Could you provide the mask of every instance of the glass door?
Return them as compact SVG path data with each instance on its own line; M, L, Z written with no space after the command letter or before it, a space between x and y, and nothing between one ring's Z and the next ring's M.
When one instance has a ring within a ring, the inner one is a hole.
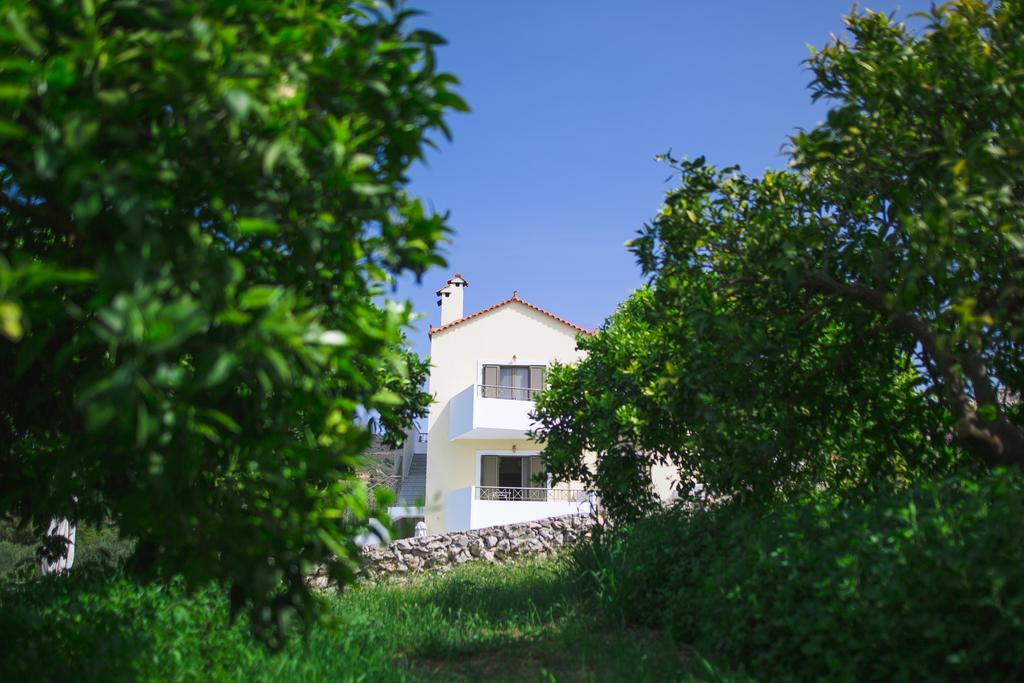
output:
M482 455L481 460L480 477L481 499L506 500L527 500L542 501L547 499L547 483L542 459L538 456L512 456Z

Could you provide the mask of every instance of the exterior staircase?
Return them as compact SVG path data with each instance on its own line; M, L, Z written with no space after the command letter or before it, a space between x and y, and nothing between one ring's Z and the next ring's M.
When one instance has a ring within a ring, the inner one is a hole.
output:
M422 506L425 500L426 480L426 454L414 454L408 473L402 479L396 497L395 506L410 507Z

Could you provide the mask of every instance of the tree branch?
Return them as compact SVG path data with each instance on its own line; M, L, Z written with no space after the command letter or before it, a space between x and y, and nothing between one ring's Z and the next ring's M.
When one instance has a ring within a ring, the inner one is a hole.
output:
M956 437L968 451L984 460L989 466L1024 465L1024 431L1006 419L997 402L989 403L996 396L981 359L969 352L960 357L943 349L938 334L927 320L915 314L895 311L886 303L884 293L859 283L842 283L823 270L817 270L806 275L802 283L803 288L810 292L827 294L858 303L888 319L894 327L912 336L921 346L925 354L932 360L956 423ZM961 371L966 372L981 405L994 405L997 409L993 420L980 417L964 381Z

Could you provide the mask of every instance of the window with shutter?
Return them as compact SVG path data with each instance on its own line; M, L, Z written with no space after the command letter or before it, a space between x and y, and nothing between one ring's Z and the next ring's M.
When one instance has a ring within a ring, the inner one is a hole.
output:
M544 388L546 379L546 367L541 365L531 366L497 365L483 365L482 372L480 395L485 398L496 398L512 400L533 400L537 393Z
M531 398L539 391L544 388L545 378L545 366L530 366L530 388Z
M499 366L495 365L485 365L483 368L483 379L482 396L486 398L496 398L498 395L499 373Z
M481 478L480 485L487 487L494 487L498 486L498 456L490 455L484 455L481 459Z
M480 463L480 486L485 488L480 492L481 500L540 501L547 500L547 477L541 456L496 455L482 455Z

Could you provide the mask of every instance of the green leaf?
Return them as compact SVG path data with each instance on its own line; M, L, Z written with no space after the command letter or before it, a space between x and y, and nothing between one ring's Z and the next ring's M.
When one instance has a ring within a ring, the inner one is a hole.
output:
M0 300L0 333L10 341L15 343L21 340L24 333L24 329L22 312L20 306L13 302Z
M233 116L238 119L244 119L248 114L251 108L252 102L251 96L247 91L237 88L230 88L224 92L224 98L227 105Z
M24 128L18 124L8 120L0 119L0 138L11 139L18 139L24 136L26 132Z
M436 97L439 104L450 108L460 112L469 112L470 108L464 99L455 93L445 92L440 92Z
M11 100L20 101L26 99L29 93L29 89L27 85L23 85L6 83L0 83L0 100Z
M317 529L317 535L331 553L337 557L346 557L348 554L344 545L339 541L326 529Z
M279 230L278 225L274 222L269 220L251 217L242 217L237 220L239 231L244 235L269 235L276 234Z
M351 188L355 193L367 196L377 196L385 194L392 190L389 186L380 184L362 183L354 183Z
M19 44L31 54L38 57L43 51L42 45L32 36L20 14L12 8L6 12L5 18Z
M264 154L263 163L263 173L268 176L272 174L281 155L292 146L290 141L286 138L282 137L270 144Z
M210 408L203 411L204 416L226 429L230 432L236 434L241 433L242 429L240 425L235 420L225 413L215 409Z
M230 352L220 353L205 377L204 386L208 388L218 385L225 380L237 365L239 360L236 354Z
M383 390L376 393L370 398L370 402L372 405L384 407L391 407L400 406L403 402L402 398L393 392L387 390Z
M272 303L280 299L283 293L282 289L278 287L258 285L249 288L239 296L239 307L244 310L250 310L267 307Z

